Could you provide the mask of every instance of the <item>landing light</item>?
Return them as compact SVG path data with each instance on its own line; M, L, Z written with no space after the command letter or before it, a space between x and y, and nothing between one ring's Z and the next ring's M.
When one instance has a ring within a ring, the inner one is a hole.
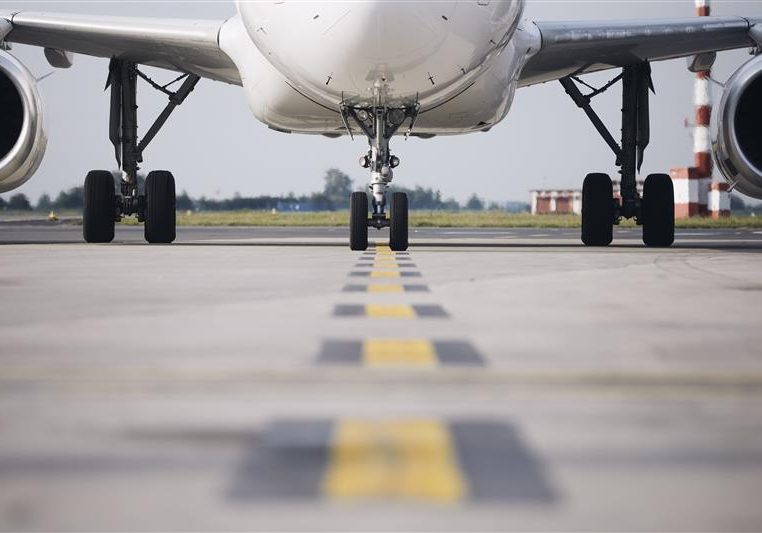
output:
M405 112L400 109L394 109L390 111L389 116L390 120L393 124L398 125L402 123L405 119Z

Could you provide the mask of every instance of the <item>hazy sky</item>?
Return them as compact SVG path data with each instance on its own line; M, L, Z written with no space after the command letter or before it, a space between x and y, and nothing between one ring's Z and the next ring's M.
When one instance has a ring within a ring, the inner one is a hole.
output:
M491 200L527 200L529 189L545 187L580 187L585 174L592 171L614 172L614 157L580 110L576 108L557 82L519 90L509 117L489 132L426 140L394 139L392 149L403 160L394 181L405 186L431 186L463 202L473 191ZM270 130L251 116L240 88L204 80L146 150L143 170L166 169L174 171L179 191L185 189L194 197L267 194L306 193L321 189L324 170L335 165L352 176L358 186L366 184L368 174L355 163L366 150L366 141L282 134ZM74 68L58 72L40 83L48 121L49 142L46 157L36 176L18 190L35 199L44 191L54 195L60 190L81 184L89 169L114 168L113 149L108 140L108 94L103 91L107 70L107 60L76 56ZM683 122L693 117L692 98L693 75L687 71L685 59L654 64L654 79L658 95L652 98L652 138L643 170L646 174L692 163L692 139ZM693 0L594 1L530 0L525 15L527 19L544 20L681 17L694 15ZM235 12L233 2L134 2L18 1L0 1L0 8L140 16L224 19ZM621 93L617 88L596 99L594 105L617 136ZM164 95L145 89L140 91L141 132L145 132L166 101ZM714 14L762 16L762 1L713 1ZM16 45L13 52L39 77L51 71L40 49ZM721 53L714 75L723 81L749 57L746 51ZM607 81L611 73L588 77L594 81Z

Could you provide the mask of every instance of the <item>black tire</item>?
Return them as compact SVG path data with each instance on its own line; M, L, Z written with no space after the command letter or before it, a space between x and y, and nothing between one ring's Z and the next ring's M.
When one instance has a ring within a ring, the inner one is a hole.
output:
M350 249L354 251L365 251L368 247L368 198L366 192L353 192L350 197L350 219L349 223L350 229Z
M582 201L582 242L587 246L608 246L613 241L613 228L615 212L612 181L607 174L597 173L591 173L586 176L583 186Z
M153 171L148 174L145 183L145 222L144 233L146 241L150 243L162 243L167 244L173 242L176 237L176 202L175 181L173 175L167 171Z
M408 199L406 194L401 192L396 192L391 195L390 214L390 242L389 246L392 251L405 251L408 247Z
M656 247L670 247L674 241L675 216L674 211L674 187L671 177L666 174L651 174L646 179L644 185L640 219L643 229L643 241L647 246Z
M84 186L83 233L84 240L89 243L108 243L114 239L116 211L116 200L114 179L110 171L96 170L87 174Z

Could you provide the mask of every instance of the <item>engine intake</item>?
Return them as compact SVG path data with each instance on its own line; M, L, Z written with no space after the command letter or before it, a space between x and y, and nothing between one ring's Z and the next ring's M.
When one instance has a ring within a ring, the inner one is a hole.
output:
M742 66L728 81L720 104L717 125L717 132L713 146L715 158L718 166L728 182L739 192L758 199L762 199L762 56L758 56Z
M36 80L26 67L10 54L0 51L0 136L0 192L7 192L20 186L32 176L41 163L47 143L47 138L43 123L42 106Z

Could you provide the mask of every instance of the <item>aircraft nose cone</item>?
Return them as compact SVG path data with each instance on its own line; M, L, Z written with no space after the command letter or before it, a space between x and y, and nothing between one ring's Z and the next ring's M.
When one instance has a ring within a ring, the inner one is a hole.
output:
M374 1L352 2L247 2L239 0L239 9L247 30L259 49L296 87L312 94L331 94L338 98L345 96L367 98L373 96L373 87L381 83L386 86L387 94L408 99L426 96L455 85L465 75L483 64L487 55L495 50L519 12L519 4L507 1L488 8L473 2Z
M368 92L377 80L393 81L410 75L433 55L446 39L448 29L442 16L433 17L431 8L422 3L404 2L317 3L311 4L285 2L275 6L242 2L240 6L248 31L257 44L276 65L304 84L326 88L334 87L357 93ZM442 4L443 14L451 10L448 4Z

